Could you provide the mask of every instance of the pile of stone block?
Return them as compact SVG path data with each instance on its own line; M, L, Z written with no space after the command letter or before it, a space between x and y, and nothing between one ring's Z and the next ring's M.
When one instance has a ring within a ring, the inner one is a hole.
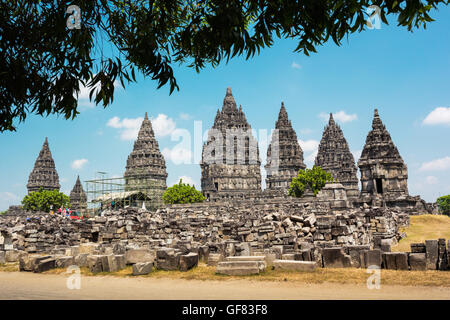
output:
M300 242L309 242L323 246L366 245L371 243L370 224L381 225L377 230L378 234L386 238L396 234L395 221L400 213L389 209L377 208L357 208L347 207L333 210L332 215L330 201L320 197L315 201L276 199L269 201L250 201L181 205L159 209L155 212L132 208L121 209L116 211L104 211L103 215L82 220L72 220L56 215L41 214L0 217L0 244L30 253L50 252L57 245L72 246L87 242L106 243L121 243L134 244L141 247L158 245L167 246L173 243L198 243L203 245L228 241L235 241L236 254L248 255L247 249L241 247L239 243L249 243L252 248L258 251L275 246L284 245L295 245Z

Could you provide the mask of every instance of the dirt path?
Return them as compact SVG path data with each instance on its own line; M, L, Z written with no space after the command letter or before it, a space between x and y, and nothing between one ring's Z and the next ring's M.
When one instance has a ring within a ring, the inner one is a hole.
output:
M57 275L11 272L0 272L0 299L157 299L295 299L450 299L450 288L422 287L383 286L378 290L369 290L365 286L330 284L304 284L284 282L256 281L242 280L218 281L181 280L140 278L96 277L82 276L81 290L70 290L66 288L67 275Z

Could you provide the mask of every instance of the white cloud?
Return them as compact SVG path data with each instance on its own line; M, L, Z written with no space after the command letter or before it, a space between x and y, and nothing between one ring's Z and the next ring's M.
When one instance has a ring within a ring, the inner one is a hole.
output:
M2 211L8 209L10 205L16 205L20 204L20 199L16 194L9 192L0 192L0 211Z
M299 143L301 147L305 154L304 159L306 165L311 167L314 164L316 156L318 152L319 141L312 139L304 141L302 140L298 140Z
M305 140L307 141L299 140L298 141L303 151L306 152L317 151L319 145L319 141L311 139L312 140Z
M84 158L82 159L78 159L73 161L71 165L72 169L82 169L83 166L88 163L88 160Z
M363 150L354 150L356 151L352 151L352 152L355 162L357 162L361 155L362 151Z
M14 200L14 201L19 199L20 198L16 195L10 192L0 192L0 199L3 200Z
M300 65L294 61L293 63L292 61L291 67L295 69L301 69L302 68L301 65Z
M108 126L113 128L120 129L120 139L125 141L134 140L137 138L142 122L144 119L143 117L131 118L125 118L121 119L116 116L108 120L107 125ZM160 114L155 118L150 119L153 129L157 137L163 137L169 135L176 130L176 124L173 119L164 114Z
M179 114L179 117L183 120L189 120L193 117L192 116L186 113L182 112Z
M171 160L174 164L178 165L179 164L190 164L192 163L191 158L192 160L192 153L190 150L180 147L176 146L172 149L168 148L163 148L162 153L166 161L167 161Z
M440 171L450 169L450 157L446 155L446 157L438 159L423 163L419 170L422 171Z
M446 108L447 107L437 107L430 113L427 116L423 121L423 124L428 125L436 125L443 124L450 125L450 107Z
M425 179L426 183L430 185L433 185L438 183L438 179L434 176L427 176Z
M136 118L125 118L121 120L118 116L112 118L107 122L107 126L118 129L120 129L120 139L125 141L132 140L136 140L141 125L144 118L140 117Z
M176 129L176 125L172 118L169 118L167 115L163 114L158 114L158 115L155 119L151 118L152 125L156 136L163 137L169 135Z
M172 183L172 187L174 184L178 184L178 182L179 182L181 178L182 180L182 182L190 185L194 185L195 186L196 184L193 178L189 176L179 176L176 181Z
M311 166L314 164L316 156L317 156L318 150L316 150L310 154L306 156L305 161L306 162Z
M333 118L337 121L342 122L340 123L350 122L356 120L358 118L356 114L348 114L344 111L342 110L335 113L333 113ZM328 121L329 119L329 114L327 113L322 112L319 114L319 118L323 119L324 121Z

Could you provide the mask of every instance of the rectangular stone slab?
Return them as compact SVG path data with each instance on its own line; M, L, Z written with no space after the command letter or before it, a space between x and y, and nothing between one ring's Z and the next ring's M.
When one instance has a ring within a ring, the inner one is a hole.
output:
M220 264L219 264L216 269L216 273L220 274L236 276L252 275L259 274L259 268L257 267L236 267L236 268L220 266Z
M132 265L131 264L147 262L154 262L154 255L150 250L146 249L130 249L125 252L126 264Z
M326 268L340 268L351 267L351 260L350 256L345 254L343 249L344 248L341 247L337 248L324 248L322 251L323 266Z
M409 264L412 272L413 271L423 271L427 270L426 257L426 253L410 253L409 256Z
M312 261L305 261L285 260L276 260L273 262L273 266L275 270L287 270L294 271L309 272L313 272L316 268L316 263Z
M145 275L150 273L153 269L153 262L146 262L144 263L137 263L133 265L133 273L132 273L134 276L139 275Z
M430 270L435 270L437 269L438 257L438 240L425 240L426 252L427 269Z

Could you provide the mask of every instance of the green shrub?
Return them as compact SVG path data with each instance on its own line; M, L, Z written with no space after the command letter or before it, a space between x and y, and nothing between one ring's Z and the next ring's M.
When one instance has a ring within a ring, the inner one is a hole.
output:
M7 210L3 211L0 211L0 215L5 215L7 211Z
M319 166L313 166L312 169L299 170L298 176L293 178L289 190L289 195L296 197L301 197L307 189L311 190L315 195L324 187L327 182L333 182L334 180L331 174L325 171Z
M450 215L450 195L446 195L446 196L439 197L437 200L437 204L439 209L439 213L447 215Z
M43 190L42 187L39 191L33 192L23 198L22 202L24 210L33 211L39 211L50 212L50 206L53 205L53 210L56 211L60 207L69 207L69 197L63 193L56 190Z
M174 185L166 190L163 195L163 201L167 204L178 204L200 202L204 202L205 198L201 192L195 189L194 185L191 186L182 182L182 179L180 179L179 183Z

